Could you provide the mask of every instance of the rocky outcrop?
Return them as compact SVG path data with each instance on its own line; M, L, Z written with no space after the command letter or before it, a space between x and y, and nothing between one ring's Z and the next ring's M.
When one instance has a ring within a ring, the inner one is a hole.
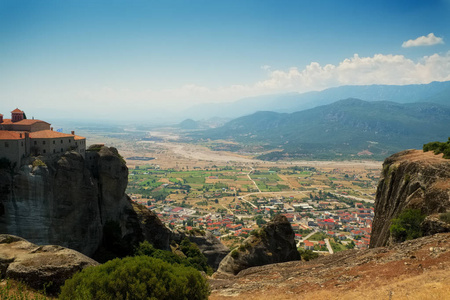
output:
M218 268L220 263L230 252L229 248L222 244L212 233L208 231L204 232L190 232L178 231L173 234L173 239L177 244L181 244L182 240L187 237L191 242L196 244L199 248L202 253L207 259L208 265L212 267L215 272Z
M396 244L392 247L381 247L372 249L356 250L347 250L308 261L296 261L253 267L242 271L236 276L209 279L211 290L210 300L237 299L373 299L439 299L447 297L450 280L450 233L442 233Z
M67 279L71 277L77 272L88 266L94 266L99 264L97 262L82 254L76 251L59 246L48 245L44 246L38 246L19 237L10 235L0 234L0 266L1 278L16 279L35 289L40 290L45 287L47 292L52 293L57 292Z
M115 148L99 146L86 153L86 159L76 152L67 152L63 155L43 157L24 165L15 173L0 171L0 233L7 233L23 237L33 243L41 245L50 244L59 245L76 250L91 257L103 242L103 227L110 221L115 222L120 228L120 236L130 244L135 244L146 238L152 241L152 237L163 249L168 249L169 239L168 229L154 216L150 216L134 210L132 203L125 193L128 180L128 170L124 161Z
M141 240L146 240L152 243L156 248L164 250L170 250L170 242L172 238L172 233L162 222L155 213L151 211L144 206L136 203L132 203L134 212L136 213L137 221L138 219L140 229L139 229L142 234Z
M281 215L277 215L273 220L264 226L254 234L249 236L238 249L234 250L223 259L219 266L218 271L216 276L220 276L220 273L224 273L236 275L243 270L251 267L296 260L300 260L300 255L297 250L294 238L295 235L289 222L285 216Z
M442 158L442 154L434 156L433 152L424 152L420 150L407 150L393 155L384 160L382 176L379 183L376 194L375 207L375 215L372 230L370 244L371 248L388 245L390 238L390 233L389 229L392 219L397 217L405 208L420 209L427 217L421 226L424 234L432 234L446 231L446 226L437 218L438 214L450 211L450 160Z

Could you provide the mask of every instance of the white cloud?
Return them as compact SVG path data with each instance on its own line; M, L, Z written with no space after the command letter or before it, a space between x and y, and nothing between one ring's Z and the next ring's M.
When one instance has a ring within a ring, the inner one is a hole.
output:
M407 41L403 42L402 47L405 48L410 47L425 46L429 46L439 44L444 44L443 38L434 36L434 33L430 33L426 36L421 36L413 40L411 39Z
M15 102L17 107L28 107L29 111L41 109L51 109L61 103L71 103L71 111L86 114L86 107L89 107L89 111L96 112L115 110L119 116L132 109L132 114L158 114L160 110L173 111L182 110L194 104L216 102L228 102L248 97L271 94L293 92L304 92L329 88L344 85L359 85L382 84L400 85L411 84L424 84L434 81L450 81L450 52L442 54L435 54L423 57L417 61L408 58L402 55L379 54L369 57L362 57L356 54L336 64L328 64L322 65L315 61L302 68L294 66L285 70L271 68L266 71L267 77L263 80L248 84L240 84L236 77L237 84L219 87L211 87L198 85L191 83L167 89L149 88L145 86L132 87L115 85L86 88L80 90L76 88L58 89L46 89L41 91L27 90L3 89L0 96ZM0 112L5 112L8 108L0 102ZM44 99L36 102L35 99Z
M443 55L435 54L431 56L425 56L421 60L416 62L401 55L390 55L377 54L372 57L361 57L357 54L350 58L345 59L337 65L328 64L323 66L316 62L312 62L302 70L295 67L285 71L279 70L275 70L271 72L268 79L256 83L254 87L262 92L270 90L273 92L278 91L296 91L301 92L343 85L356 85L387 84L396 85L428 83L432 81L443 81L450 80L450 52Z

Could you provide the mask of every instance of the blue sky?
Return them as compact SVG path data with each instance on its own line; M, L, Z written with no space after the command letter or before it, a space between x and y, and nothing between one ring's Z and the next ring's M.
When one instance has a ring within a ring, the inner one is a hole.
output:
M72 112L90 117L123 117L134 113L139 116L148 115L160 109L182 109L191 105L206 102L227 102L246 97L278 93L301 92L348 84L396 84L427 83L434 80L450 80L450 0L432 1L235 1L150 1L92 1L72 0L38 1L0 0L0 112L4 114L17 107L41 117L56 116L71 117ZM410 39L409 47L401 46Z

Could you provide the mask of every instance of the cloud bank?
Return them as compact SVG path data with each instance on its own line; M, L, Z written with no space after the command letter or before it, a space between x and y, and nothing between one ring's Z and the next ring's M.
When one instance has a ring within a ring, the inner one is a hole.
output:
M214 88L190 83L177 87L165 89L150 89L144 86L131 88L127 86L106 86L95 89L66 89L62 94L60 90L46 91L45 96L46 101L35 101L25 104L17 103L38 110L54 108L54 103L66 102L71 104L71 110L85 113L87 106L92 111L110 113L105 111L105 107L117 110L117 114L121 114L132 109L134 114L151 115L149 114L164 115L159 111L167 111L169 115L173 112L183 110L195 104L216 102L229 102L248 97L291 92L304 92L323 89L345 85L360 85L383 84L391 85L426 84L435 81L450 81L450 51L443 54L435 54L423 57L418 60L409 59L403 55L379 54L367 57L362 57L356 54L336 64L321 64L317 62L313 62L302 68L294 66L287 69L277 69L273 67L263 67L260 71L265 73L265 79L249 84L238 84ZM25 90L4 95L7 99L36 99L35 91Z
M426 36L421 36L413 40L411 39L407 41L403 42L402 47L404 48L422 46L429 46L439 44L444 44L443 38L435 36L434 33L430 33Z
M267 67L262 68L268 78L251 84L245 85L238 84L214 88L189 83L177 88L160 90L154 89L144 89L140 90L115 87L105 87L99 90L85 90L78 93L77 98L88 103L109 103L126 99L134 105L143 109L151 103L154 108L169 107L176 109L181 109L196 104L208 102L228 102L242 98L269 94L295 92L304 92L323 89L345 85L360 85L383 84L391 85L424 84L434 81L450 81L450 52L443 54L436 54L422 57L419 61L414 61L402 55L390 55L377 54L371 57L361 57L357 54L338 63L322 65L317 62L312 62L303 68L293 67L286 70L278 70Z

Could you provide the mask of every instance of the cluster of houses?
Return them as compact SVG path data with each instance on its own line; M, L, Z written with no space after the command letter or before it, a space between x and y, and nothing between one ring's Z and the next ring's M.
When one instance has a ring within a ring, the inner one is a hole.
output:
M232 211L232 215L228 209L227 213L210 213L200 216L196 215L196 211L191 209L176 206L175 202L167 198L159 205L151 203L147 207L152 210L158 209L158 215L160 219L172 228L183 228L190 230L197 228L211 231L216 237L227 236L247 236L250 232L259 227L253 217L257 215L263 216L264 220L268 221L272 213L281 213L285 215L291 224L294 231L296 240L305 242L302 235L303 230L312 230L325 233L328 236L337 240L353 240L356 247L361 249L368 248L374 212L374 208L367 208L361 203L356 203L355 207L336 210L312 210L308 209L302 212L298 212L282 208L280 199L264 200L256 207L245 205L248 209L244 209L244 202L239 205L234 205ZM306 241L305 248L310 248L309 241ZM335 206L333 202L325 203L327 207L330 205ZM275 208L264 207L269 204ZM237 217L248 216L240 219Z

